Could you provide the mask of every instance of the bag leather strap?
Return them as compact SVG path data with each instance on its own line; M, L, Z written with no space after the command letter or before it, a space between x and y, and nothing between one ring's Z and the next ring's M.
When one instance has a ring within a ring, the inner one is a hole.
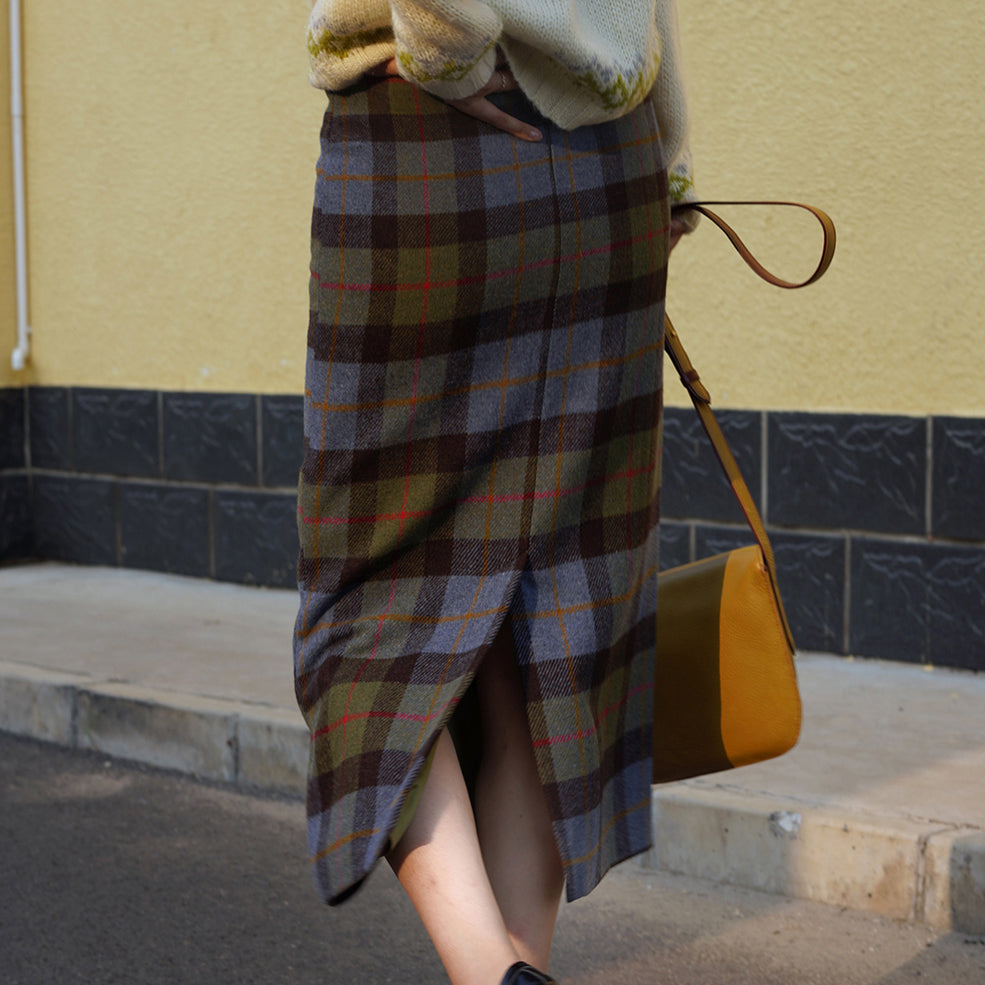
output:
M709 202L688 203L686 208L693 209L706 217L723 231L741 257L754 272L764 280L775 286L787 289L798 289L816 282L827 270L835 253L836 235L834 223L826 213L815 207L802 203L783 201L713 201ZM780 278L765 268L754 256L731 226L716 213L708 209L710 205L719 206L747 205L791 207L807 211L817 219L823 229L823 240L821 257L815 270L807 279L797 282L788 281Z
M723 230L744 261L763 279L776 286L791 289L807 286L821 277L830 265L835 250L835 227L828 214L811 206L789 202L713 202L689 204ZM744 204L790 206L805 209L818 219L824 232L821 258L813 274L803 282L791 282L781 279L769 271L755 258L732 228L705 205L739 205ZM792 651L794 647L792 635L779 595L774 555L770 541L758 509L711 407L711 397L690 360L669 317L665 315L665 348L673 363L684 386L687 390L740 507L762 551L767 571L774 590L785 634Z

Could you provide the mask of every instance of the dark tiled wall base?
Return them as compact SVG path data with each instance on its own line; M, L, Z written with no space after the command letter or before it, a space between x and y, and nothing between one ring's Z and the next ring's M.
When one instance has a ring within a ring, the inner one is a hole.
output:
M985 419L720 411L723 426L770 529L788 613L800 648L985 670ZM0 391L0 559L37 557L156 570L251 584L293 587L297 546L294 493L302 446L302 398L57 387ZM665 568L729 549L751 539L693 410L668 407L665 426L662 549Z
M136 482L47 473L33 475L34 556L80 563L127 567L273 587L295 587L297 549L295 493L269 490L248 491L183 484Z
M985 540L985 424L979 419L948 418L935 418L932 425L933 445L932 485L934 490L933 505L933 529L936 536L966 539Z
M26 473L0 472L0 560L25 558L31 555L33 544L33 529L29 481Z
M14 389L0 389L0 560L26 557L31 553L33 529L31 519L30 488L27 470L25 404L23 391Z
M769 415L769 467L767 481L770 523L790 527L847 528L900 535L921 535L926 533L927 420L912 418L792 413Z
M26 466L26 448L25 405L23 391L11 389L0 389L0 472L22 469Z
M721 411L718 416L771 533L785 604L799 647L805 649L985 670L985 420L961 418L911 418L898 416ZM667 408L663 469L662 565L669 567L745 544L752 540L693 409Z
M771 534L784 603L799 650L856 655L985 671L985 546L936 543L868 537L864 535L800 534L774 529ZM747 527L665 521L661 530L662 567L669 567L754 542Z
M115 565L261 585L293 587L296 583L295 491L303 444L301 397L182 393L86 388L36 388L0 391L0 559L35 557L90 564Z
M852 652L895 659L897 653L915 653L928 662L985 671L985 550L933 544L895 544L861 538L853 543L850 574L852 619L849 647Z
M781 584L784 604L799 650L833 653L859 652L846 650L846 540L838 537L802 535L773 530L771 536ZM747 526L724 526L665 521L661 531L662 569L753 543L753 538ZM920 659L901 652L890 657L897 660Z

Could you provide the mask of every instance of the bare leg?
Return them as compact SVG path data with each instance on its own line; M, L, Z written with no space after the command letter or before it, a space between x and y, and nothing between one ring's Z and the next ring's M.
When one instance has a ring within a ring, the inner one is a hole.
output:
M476 785L476 823L486 870L511 940L521 959L542 970L547 969L564 876L541 783L537 773L526 715L519 672L509 628L505 626L481 665L476 679L483 731L483 754Z
M544 970L547 966L563 881L563 871L534 760L515 655L508 628L503 630L482 662L476 680L483 732L483 755L477 779L475 818L453 743L446 731L440 735L428 780L409 828L387 858L429 932L453 985L499 985L507 969L519 959Z
M518 959L489 882L478 843L471 805L452 741L445 730L440 736L428 779L409 827L387 858L421 918L453 985L499 985L508 968Z

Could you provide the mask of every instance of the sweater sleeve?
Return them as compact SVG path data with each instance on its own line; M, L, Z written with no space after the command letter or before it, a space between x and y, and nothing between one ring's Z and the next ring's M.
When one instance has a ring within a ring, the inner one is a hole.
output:
M495 69L496 55L495 48L502 30L502 20L487 3L473 0L390 0L398 66L403 76L442 99L451 100L470 96L486 84Z
M487 83L495 69L496 45L502 30L502 21L489 5L479 0L313 0L309 23L307 45L310 58L310 81L316 87L336 92L352 84L369 69L396 56L400 74L442 99L456 99L471 95Z
M395 48L390 20L390 9L387 0L366 0L361 4L352 0L313 0L307 35L307 46L309 57L309 80L313 86L331 92L342 90L353 83L367 70L393 57Z
M694 184L689 139L690 124L682 75L676 0L656 0L657 27L661 41L661 62L653 92L655 105L667 164L672 206L682 206L697 200ZM692 226L691 217L696 221L697 213L682 217Z

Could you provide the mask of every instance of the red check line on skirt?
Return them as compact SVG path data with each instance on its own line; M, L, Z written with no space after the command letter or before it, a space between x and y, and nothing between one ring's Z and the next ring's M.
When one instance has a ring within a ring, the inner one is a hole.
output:
M659 343L649 343L622 356L604 359L595 359L544 372L532 372L512 377L507 380L491 380L483 382L471 382L457 387L420 394L415 398L419 404L439 402L448 398L468 394L521 386L534 382L559 379L596 369L601 370L636 362L654 351L662 352L664 348L662 338ZM311 401L312 406L325 413L352 413L364 410L397 409L410 405L410 398L395 398L344 403L315 402L306 391L306 395Z
M488 179L503 174L509 174L543 167L547 159L542 157L520 162L515 160L510 164L493 167L473 168L449 171L431 171L426 177L435 183L479 177ZM353 175L331 171L318 167L316 173L319 179L328 183L344 181L359 182L370 184L381 183L410 184L422 181L422 176L411 173ZM643 136L628 140L619 141L589 150L579 151L569 150L566 155L571 161L576 162L590 158L594 160L605 159L612 155L619 155L630 148L652 144L656 138Z
M422 283L403 282L397 283L345 283L323 281L314 270L311 275L322 289L379 292L424 291L489 281L517 275L546 267L569 263L613 252L620 249L629 248L639 243L650 241L658 234L662 234L662 230L652 230L643 235L558 257L547 258L531 263L477 275L440 281L427 280Z
M409 510L402 508L400 512L356 516L314 517L304 515L299 504L298 514L305 525L347 525L423 518L444 510L453 509L459 505L491 504L541 500L557 498L583 491L592 486L620 480L629 480L653 472L657 464L653 462L637 468L596 478L574 486L546 491L523 493L464 497L449 503L420 510Z
M447 702L436 711L428 714L420 714L379 711L370 711L361 713L347 714L312 733L312 739L328 734L340 727L356 721L378 718L383 718L393 721L411 721L421 723L442 715L445 709L455 702L453 698Z
M644 582L656 577L659 569L658 564L652 564L643 573L642 577L626 591L601 602L591 601L517 614L515 618L531 622L543 619L555 620L566 615L572 615L600 608L618 605L638 595ZM482 618L503 613L506 609L502 605L485 609L468 611L465 615L421 616L405 613L394 613L387 616L389 620L405 623L434 626L460 622L467 619ZM336 629L340 627L350 628L360 623L374 622L380 617L374 614L345 619L326 619L317 623L312 630Z
M572 741L579 741L595 734L598 730L599 725L610 715L626 704L630 699L651 689L653 685L648 683L639 686L626 694L618 701L608 706L600 713L590 729L586 730L581 730L564 735L551 736L533 741L534 747L553 746Z
M410 468L422 353L428 313L428 283L431 272L431 257L430 240L431 232L429 187L427 177L427 154L418 102L418 117L421 130L421 161L423 181L425 283L421 309L421 318L418 330L418 339L407 431L407 454L405 470L405 479L401 509L401 520L397 536L398 544L403 538L405 517L403 515L409 500L412 474ZM399 556L394 559L392 568L390 592L386 608L379 618L371 652L362 665L351 683L346 702L346 713L347 717L361 674L376 658L385 622L395 600L398 580ZM344 763L346 756L346 730L343 726L341 758ZM339 833L341 829L342 815L339 811ZM415 101L419 97L415 89Z

